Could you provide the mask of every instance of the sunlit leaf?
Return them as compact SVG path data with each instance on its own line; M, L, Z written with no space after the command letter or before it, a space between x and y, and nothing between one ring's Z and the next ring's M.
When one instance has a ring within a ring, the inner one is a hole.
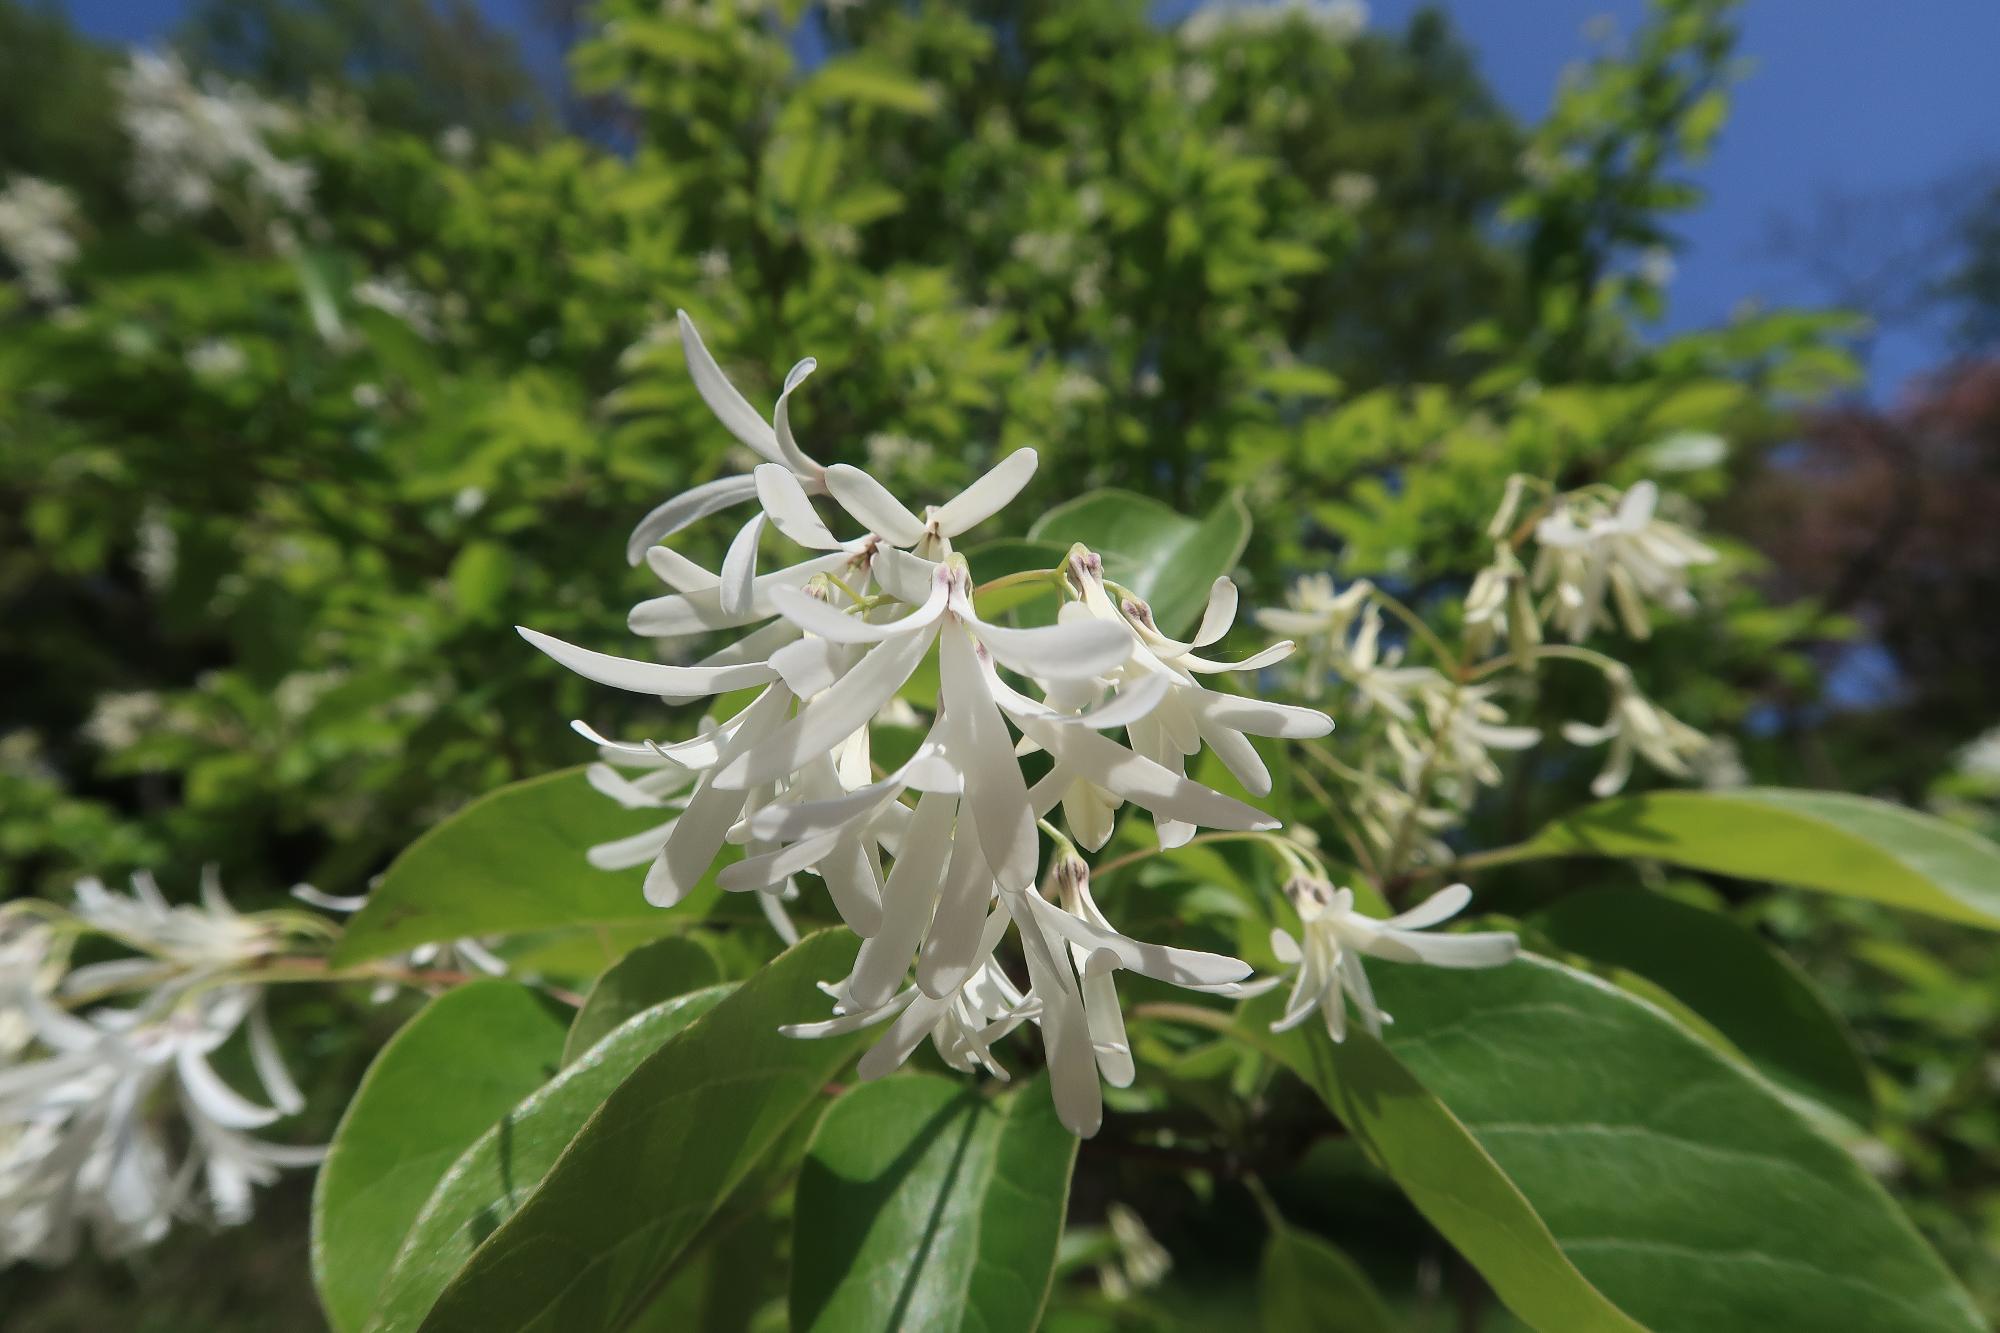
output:
M1551 824L1500 860L1525 860L1570 854L1653 859L1703 871L1835 892L1992 929L2000 929L2000 848L1957 826L1904 807L1845 793L1752 788L1722 791L1668 791L1618 798L1593 805Z
M514 982L487 978L447 991L414 1017L379 1053L345 1112L317 1180L313 1203L312 1270L329 1323L340 1333L361 1329L408 1229L438 1182L465 1149L556 1070L559 1062L565 1024L537 994Z
M912 1076L863 1085L838 1101L820 1125L799 1182L793 1250L792 1326L796 1329L910 1328L1032 1333L1045 1303L1062 1228L1077 1140L1059 1124L1044 1080L989 1098L970 1080Z

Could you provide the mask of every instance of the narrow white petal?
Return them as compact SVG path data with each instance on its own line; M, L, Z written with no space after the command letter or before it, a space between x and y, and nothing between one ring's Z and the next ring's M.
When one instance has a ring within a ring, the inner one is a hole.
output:
M886 1032L861 1058L857 1065L857 1073L862 1080L871 1081L892 1072L903 1064L926 1035L930 1034L946 1007L946 1003L917 994Z
M838 678L849 650L824 638L802 637L775 651L769 658L769 664L791 690L802 698L809 698L830 687Z
M1243 980L1253 971L1247 963L1227 956L1140 942L1073 915L1036 894L1023 894L1029 908L1045 928L1094 953L1109 953L1121 967L1172 984L1183 986L1214 986Z
M826 754L853 732L866 725L911 674L929 649L935 634L934 628L883 642L780 729L721 765L714 774L716 784L737 790L789 776L818 755Z
M629 536L626 551L629 564L636 565L646 557L648 550L666 537L711 514L754 498L756 491L754 479L747 476L732 476L705 483L671 498L658 506L641 519Z
M1260 670L1289 658L1295 650L1295 644L1289 640L1282 640L1248 657L1236 662L1224 662L1187 654L1174 660L1176 665L1187 671L1202 674L1212 674Z
M1201 734L1225 766L1253 796L1268 796L1272 788L1272 780L1267 767L1252 743L1242 733L1226 727L1204 726Z
M728 431L747 447L772 462L783 462L773 429L730 382L707 349L685 310L678 312L682 341L690 374L700 395Z
M740 530L729 546L719 576L719 596L721 609L727 615L738 616L747 614L751 609L756 572L757 544L768 517L760 510Z
M366 902L366 895L341 896L328 894L308 884L294 885L290 892L294 898L325 910L346 913L358 911Z
M756 469L754 475L758 497L764 509L780 532L793 541L808 548L829 550L841 548L842 543L831 534L815 511L807 494L795 475L783 465L763 464Z
M1417 906L1382 922L1383 927L1414 930L1436 925L1458 914L1470 903L1472 896L1469 886L1461 883L1447 886L1432 894Z
M769 602L769 590L778 586L797 588L817 574L842 569L852 558L842 550L758 577L753 581L751 602L748 611L733 615L722 610L720 587L644 600L634 606L628 616L628 626L634 633L654 637L669 637L737 627L776 614Z
M266 1126L280 1117L277 1111L251 1102L224 1083L193 1045L183 1045L176 1054L176 1064L181 1086L194 1107L204 1117L228 1129L250 1129Z
M1047 1056L1052 1095L1062 1124L1079 1137L1091 1137L1101 1125L1102 1105L1095 1054L1076 981L1067 959L1058 955L1021 902L1039 897L1031 893L1006 895L1010 912L1014 912L1034 992L1043 1007L1040 1020Z
M911 633L937 621L944 611L948 594L948 586L937 580L925 602L903 617L885 622L871 622L837 609L797 589L775 588L770 595L773 607L793 623L807 632L838 643L877 643L896 636Z
M802 871L808 870L833 848L839 833L828 833L799 841L769 853L748 857L722 870L717 877L718 886L726 891L736 892L765 890Z
M621 658L584 649L528 628L517 626L517 630L529 643L574 672L595 682L630 691L685 699L724 692L774 680L777 673L765 662L713 668L681 667Z
M1450 968L1482 968L1502 965L1514 959L1519 953L1518 939L1513 933L1495 932L1438 935L1399 931L1385 932L1385 939L1403 946L1418 961L1431 966ZM1379 942L1367 952L1396 961L1411 961L1388 952L1385 943Z
M932 793L921 797L897 858L884 885L882 897L882 927L876 935L863 941L847 986L846 1001L856 1008L872 1008L883 1004L898 987L928 925L953 846L952 832L959 805L956 797Z
M1028 677L1071 679L1104 675L1124 663L1131 654L1131 637L1124 627L1096 619L1027 629L1012 629L974 620L975 633L999 663Z
M797 362L788 373L774 411L773 420L774 436L782 462L800 476L817 476L822 470L819 465L804 453L794 437L789 418L789 400L791 395L817 367L816 358L806 357Z
M822 1022L783 1025L777 1029L781 1035L796 1038L818 1038L855 1032L886 1019L907 1005L917 992L910 990L898 996L888 1004L877 1008L855 1011Z
M1192 645L1198 647L1206 646L1220 640L1233 625L1238 607L1238 592L1232 581L1222 575L1212 584L1202 620L1192 641Z
M852 517L870 530L898 546L912 545L924 535L924 524L878 482L862 470L840 463L826 470L826 481L831 495Z
M951 756L964 775L966 795L987 865L1002 888L1016 890L1030 888L1036 876L1038 851L1033 813L1029 804L1026 785L999 709L987 688L987 677L978 664L974 644L964 627L955 623L946 626L940 642L940 675Z
M677 821L672 820L626 837L593 845L586 852L586 861L594 868L606 871L622 870L649 863L658 856L672 832Z
M1087 976L1082 985L1082 997L1086 1020L1099 1072L1104 1082L1114 1087L1129 1087L1135 1079L1136 1070L1117 994L1113 975L1106 971Z
M295 1114L305 1106L305 1099L286 1067L276 1042L265 1007L261 1001L252 1010L247 1026L249 1051L259 1079L277 1111L283 1115Z
M1274 928L1271 933L1269 942L1274 955L1281 964L1289 966L1297 965L1303 958L1298 942L1287 932L1279 928Z
M978 960L978 951L992 898L992 880L974 840L962 826L958 832L944 886L916 962L917 987L933 999L948 999L964 983Z
M1314 709L1204 691L1195 704L1205 721L1252 735L1290 739L1308 739L1323 736L1333 731L1333 722L1327 714Z
M718 853L729 830L740 817L746 798L742 791L717 788L713 773L704 776L647 875L644 892L648 903L669 908L681 900L702 878ZM780 721L794 696L782 686L771 686L741 713L731 736L718 755L719 762L727 762L747 748L767 738Z
M882 888L879 866L862 834L842 831L830 851L819 861L818 872L841 919L857 935L867 939L880 931L882 920Z
M1058 760L1097 785L1154 813L1159 818L1227 830L1258 830L1279 827L1279 822L1250 806L1201 785L1089 730L1021 717L1020 724Z
M877 544L870 555L870 568L875 581L892 596L911 605L919 605L926 601L934 584L939 567L937 563L884 544Z
M645 562L661 581L681 593L702 591L719 587L720 577L678 552L663 545L655 545L644 552Z
M940 533L947 537L956 537L996 513L1013 499L1032 477L1036 469L1038 457L1032 447L1015 450L936 511L933 517Z

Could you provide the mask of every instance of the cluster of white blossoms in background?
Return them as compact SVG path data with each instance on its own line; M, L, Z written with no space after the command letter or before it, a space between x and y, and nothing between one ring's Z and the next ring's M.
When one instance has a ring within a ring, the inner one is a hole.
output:
M75 231L80 217L75 199L65 188L35 177L19 176L10 178L0 193L0 254L15 271L23 288L36 300L51 305L61 302L66 293L62 275L80 253Z
M1183 41L1192 46L1204 46L1232 35L1262 35L1278 32L1294 22L1306 25L1336 43L1351 40L1366 30L1370 10L1364 0L1208 0L1185 19L1178 30Z
M1683 527L1658 517L1658 490L1648 481L1621 492L1604 485L1550 497L1533 516L1515 524L1532 483L1516 476L1488 528L1494 558L1472 580L1464 602L1463 637L1456 651L1384 589L1362 579L1338 590L1327 575L1307 576L1293 586L1288 606L1259 612L1261 626L1304 643L1302 689L1317 699L1334 680L1345 686L1343 705L1353 717L1377 722L1385 745L1365 755L1359 768L1316 756L1352 793L1349 829L1379 879L1391 879L1414 864L1441 865L1452 857L1441 836L1459 824L1476 791L1503 780L1495 753L1530 749L1542 740L1539 729L1509 722L1508 686L1533 676L1545 660L1571 660L1597 669L1611 699L1602 724L1566 721L1560 734L1575 746L1607 746L1608 759L1591 788L1601 798L1623 790L1638 757L1670 776L1724 786L1741 776L1731 748L1670 716L1641 694L1629 669L1609 655L1575 645L1599 629L1622 629L1636 639L1649 635L1651 606L1682 614L1694 608L1689 570L1716 557ZM1435 664L1409 665L1405 653L1422 647ZM1405 632L1385 641L1385 629L1397 620ZM1520 550L1533 542L1533 566L1524 565ZM1551 629L1572 643L1546 643Z
M197 84L177 55L133 52L129 65L117 76L121 121L133 146L131 189L143 207L167 217L197 217L229 199L241 197L266 215L298 215L306 210L314 177L309 167L282 159L269 147L268 136L291 128L291 113L237 84L212 80L206 88Z
M953 1067L1002 1073L993 1043L1026 1022L1040 1027L1060 1117L1077 1134L1093 1133L1101 1120L1100 1080L1122 1087L1135 1075L1113 975L1123 969L1196 990L1236 994L1251 968L1232 958L1136 940L1122 934L1093 901L1081 850L1103 847L1125 807L1147 810L1164 848L1184 843L1196 830L1269 831L1277 821L1186 776L1186 762L1206 748L1254 795L1268 794L1272 780L1250 737L1314 738L1332 728L1322 712L1209 688L1211 679L1261 669L1287 656L1289 643L1232 663L1206 655L1235 621L1236 589L1216 580L1197 632L1183 640L1162 632L1145 602L1106 577L1101 558L1079 544L1056 569L1009 575L1006 583L1040 582L1060 606L1053 623L1022 629L981 615L979 582L955 541L1005 507L1032 476L1037 455L1017 450L947 502L914 512L862 469L821 465L802 450L790 426L790 398L815 365L804 360L787 376L769 421L728 382L683 314L681 332L692 380L725 428L763 461L751 474L708 482L659 506L633 532L627 556L646 563L670 590L632 608L630 630L666 643L680 665L610 656L522 628L527 641L589 680L678 703L753 688L757 695L726 720L705 719L693 737L670 743L610 740L576 724L600 749L590 780L622 805L660 810L656 828L591 850L599 867L647 865L645 897L663 908L681 901L732 843L743 855L718 875L723 890L757 893L786 939L795 936L782 906L812 874L862 946L850 975L828 986L834 1017L789 1030L805 1037L888 1025L859 1065L863 1078L894 1070L926 1037ZM755 503L713 573L660 543L700 517ZM892 769L876 763L877 727L917 727L923 739ZM760 550L772 529L806 556L760 574ZM677 642L720 631L740 636L694 661ZM1011 928L1018 939L1026 981L1009 975L997 950ZM844 515L856 532L842 537L828 521Z
M256 971L302 939L326 934L325 920L293 912L242 914L230 907L212 873L205 876L199 905L171 905L148 875L135 875L128 895L89 879L78 885L73 909L31 898L0 909L0 1225L0 1264L26 1259L55 1263L71 1257L86 1231L103 1253L125 1253L160 1239L177 1218L200 1218L227 1226L249 1218L253 1187L271 1181L282 1168L315 1164L321 1150L264 1141L251 1133L299 1111L305 1102L277 1050ZM210 1059L240 1035L263 1096L253 1101L216 1072ZM85 937L102 937L130 954L72 966L73 947Z

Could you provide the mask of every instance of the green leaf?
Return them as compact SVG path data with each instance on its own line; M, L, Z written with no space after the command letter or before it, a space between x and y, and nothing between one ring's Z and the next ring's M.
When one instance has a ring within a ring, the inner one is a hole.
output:
M806 86L812 95L831 101L842 101L920 115L929 115L937 109L937 94L925 82L877 58L852 54L833 58L822 64Z
M368 1333L403 1333L418 1327L445 1285L486 1237L519 1208L591 1115L643 1059L723 1000L734 987L725 983L680 995L639 1013L516 1106L466 1149L439 1182L405 1237L367 1325Z
M1755 788L1712 792L1656 792L1597 803L1548 826L1525 843L1491 859L1495 863L1573 854L1653 859L1703 871L1824 890L1993 929L2000 929L2000 847L1940 819L1878 800L1841 793Z
M651 1301L672 1262L722 1201L873 1034L867 1031L815 1041L779 1035L779 1024L823 1020L829 1004L815 982L846 974L857 946L845 932L824 931L791 947L710 1012L641 1063L591 1118L533 1195L483 1243L446 1289L422 1327L428 1333L486 1333L498 1327L517 1333L587 1333L621 1328Z
M359 1329L375 1302L401 1241L439 1180L464 1150L552 1073L558 1065L565 1025L543 1000L526 987L506 980L483 979L445 992L421 1011L388 1042L368 1070L336 1131L314 1188L311 1247L313 1274L329 1322L338 1333Z
M627 810L590 788L580 767L511 784L476 800L431 829L397 857L335 947L333 964L343 967L440 940L589 924L658 923L661 911L644 902L642 869L608 873L588 865L584 852L595 843L633 834L663 821L661 811Z
M1057 506L1041 516L1028 532L1032 540L1065 548L1079 540L1104 557L1107 577L1129 588L1149 603L1159 628L1170 636L1191 631L1205 606L1212 583L1235 567L1250 539L1250 517L1240 497L1232 493L1198 522L1147 496L1110 489L1095 491Z
M467 617L476 621L492 621L498 617L508 593L512 577L512 557L507 548L494 542L476 540L465 545L453 561L448 573L448 580L458 607Z
M1279 1224L1269 1237L1263 1254L1260 1282L1261 1327L1271 1333L1395 1333L1399 1325L1359 1266L1349 1256L1316 1235Z
M1060 1126L1044 1079L989 1100L965 1080L910 1075L858 1087L835 1104L820 1126L799 1180L793 1250L792 1328L830 1330L909 1328L1031 1333L1046 1302L1064 1219L1077 1140Z
M1560 948L1630 971L1654 983L1709 1024L1758 1069L1775 1082L1865 1125L1874 1118L1874 1105L1867 1070L1841 1022L1789 960L1765 946L1750 929L1727 917L1648 890L1609 889L1570 896L1536 918L1538 926Z
M1570 1330L1651 1328L1658 1333L1747 1333L1775 1328L1855 1328L1970 1333L1981 1326L1969 1301L1894 1204L1844 1151L1816 1134L1772 1088L1653 1008L1612 986L1544 959L1527 957L1505 968L1461 971L1387 965L1370 969L1380 1001L1395 1017L1387 1046L1360 1033L1336 1047L1316 1028L1257 1037L1318 1090L1411 1199L1483 1274L1514 1313L1535 1327Z
M563 1063L570 1064L632 1016L666 1000L716 983L722 976L721 966L712 952L693 937L667 937L636 948L603 974L591 991L572 1023L563 1051Z

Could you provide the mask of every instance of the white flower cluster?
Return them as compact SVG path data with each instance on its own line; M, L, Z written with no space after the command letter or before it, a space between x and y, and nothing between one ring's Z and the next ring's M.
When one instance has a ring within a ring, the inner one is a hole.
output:
M33 299L51 305L61 302L66 293L62 274L75 260L80 250L75 234L79 214L74 197L62 187L29 175L10 178L0 193L0 254L15 271L22 286Z
M1209 0L1185 19L1179 30L1182 40L1191 46L1205 46L1232 35L1259 36L1279 32L1292 23L1303 24L1335 42L1347 42L1366 30L1370 12L1364 0Z
M1637 756L1668 775L1723 785L1740 778L1740 768L1724 746L1672 717L1641 695L1628 668L1599 651L1544 641L1550 628L1575 641L1604 626L1643 638L1650 631L1649 604L1682 613L1694 607L1687 572L1715 554L1682 527L1657 517L1658 490L1643 481L1623 494L1603 485L1553 497L1516 530L1515 522L1530 482L1513 478L1487 532L1495 543L1493 561L1475 575L1465 598L1463 642L1456 654L1385 590L1361 579L1338 591L1326 575L1307 576L1293 586L1288 606L1259 612L1262 627L1303 642L1304 691L1317 698L1331 678L1346 685L1345 705L1356 718L1378 719L1391 764L1368 755L1363 768L1341 767L1335 774L1353 788L1352 824L1383 875L1394 876L1410 862L1444 863L1451 855L1439 836L1458 823L1478 788L1502 781L1494 753L1529 749L1542 739L1539 729L1509 723L1503 670L1530 677L1544 660L1581 661L1602 673L1612 700L1604 723L1565 722L1562 737L1579 746L1608 745L1608 761L1591 788L1601 798L1624 788ZM1437 665L1405 665L1405 644L1384 644L1387 612L1405 621ZM1531 572L1516 550L1531 539L1538 548Z
M789 424L789 399L815 363L794 367L767 422L725 378L684 315L682 337L694 383L724 425L764 462L751 475L714 480L664 504L639 524L628 549L672 590L632 609L631 630L667 642L722 630L743 636L686 666L608 656L523 628L527 640L583 677L676 702L755 688L747 706L678 743L598 741L605 764L592 772L600 789L631 807L661 807L665 821L649 832L593 850L599 866L650 864L644 892L658 906L676 904L708 871L727 842L745 854L719 874L724 890L761 893L778 921L796 875L817 875L841 919L864 940L851 975L830 986L835 1018L795 1030L802 1036L890 1024L859 1066L865 1078L896 1068L926 1036L954 1067L999 1070L991 1044L1025 1021L1040 1026L1062 1121L1080 1135L1095 1132L1101 1117L1099 1077L1120 1086L1134 1074L1111 974L1122 968L1190 988L1231 991L1251 970L1236 959L1130 940L1098 911L1073 845L1102 847L1125 804L1150 811L1164 846L1185 841L1195 829L1270 830L1277 821L1184 775L1186 760L1207 746L1251 793L1268 793L1272 782L1249 737L1319 737L1332 726L1321 712L1208 689L1209 676L1260 668L1287 655L1288 643L1233 664L1203 655L1234 622L1235 587L1218 579L1197 633L1183 641L1161 632L1145 603L1105 577L1101 560L1082 546L1040 577L1062 602L1054 624L1022 629L990 621L978 611L979 584L955 540L1003 508L1033 475L1036 454L1017 450L948 502L914 513L864 470L818 464L802 451ZM657 543L703 516L753 499L757 506L714 573ZM925 734L908 759L884 772L874 763L876 725L915 720ZM766 529L813 554L770 573L756 572ZM1010 925L1018 935L1029 984L1019 988L995 959ZM837 537L816 497L860 529ZM1041 885L1040 829L1055 851ZM1063 838L1045 818L1060 805L1070 829ZM937 684L912 684L933 657ZM1041 775L1030 781L1021 760L1035 754Z
M171 905L148 875L134 876L131 894L118 894L92 879L79 884L73 911L31 899L0 909L0 1150L0 1265L24 1259L59 1263L73 1254L86 1230L103 1253L124 1253L159 1240L176 1218L194 1216L227 1225L249 1218L253 1186L270 1182L281 1168L316 1164L321 1150L265 1142L250 1133L302 1109L304 1100L279 1055L254 971L297 935L318 930L318 920L289 913L239 914L227 903L212 873L204 878L200 905ZM212 1068L211 1057L240 1032L263 1094L261 1102L243 1095ZM71 945L86 934L106 937L134 954L71 967Z
M121 120L134 149L131 188L142 207L168 217L195 217L210 211L227 195L239 194L268 214L295 215L306 210L314 177L309 167L282 159L269 146L268 137L291 127L291 113L239 85L213 80L206 90L196 83L178 56L137 51L117 78Z

